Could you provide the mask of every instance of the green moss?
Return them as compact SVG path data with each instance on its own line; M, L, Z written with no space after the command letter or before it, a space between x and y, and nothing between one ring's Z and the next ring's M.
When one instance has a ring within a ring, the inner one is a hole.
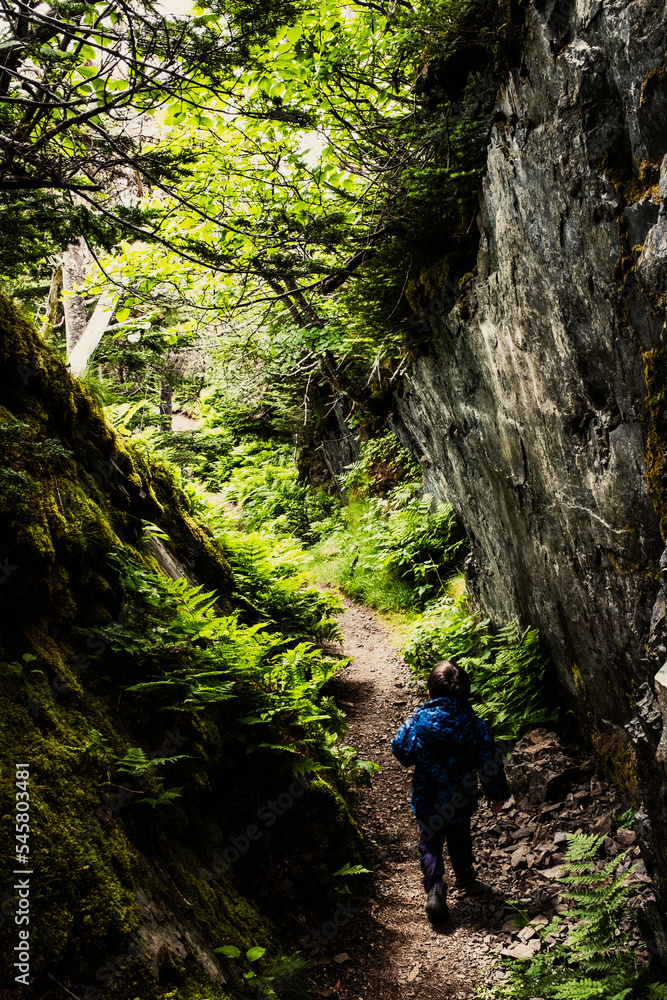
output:
M416 311L420 311L426 308L430 302L437 300L441 297L449 277L452 264L451 258L448 254L441 257L431 265L423 269L418 276L407 284L405 291L406 298L411 308Z
M241 968L226 968L230 984L220 987L202 968L190 943L184 960L167 948L159 957L160 983L137 961L124 970L114 964L138 937L143 918L135 893L140 889L179 924L199 934L209 952L224 944L267 947L267 965L279 952L278 934L252 894L252 871L242 866L208 883L200 871L238 829L239 817L252 814L259 787L267 797L283 789L284 775L270 771L229 737L230 718L221 708L198 714L153 712L124 693L128 671L146 671L141 655L123 660L103 645L87 645L86 631L112 622L127 603L124 585L107 559L120 545L147 562L142 536L143 522L155 523L168 534L178 558L229 608L232 574L215 538L192 517L189 500L171 473L119 440L103 419L96 404L4 295L0 297L0 465L8 475L0 476L0 557L11 570L0 592L0 738L14 753L0 790L0 848L7 859L14 855L12 761L30 763L32 822L30 842L34 876L30 933L37 977L32 995L51 1000L68 991L78 996L99 982L96 971L111 966L116 1000L178 996L179 1000L227 1000L241 991ZM321 778L270 840L273 851L307 841L321 844L330 871L359 858L360 837L341 792ZM192 759L173 764L168 778L185 789L180 801L154 810L138 801L154 784L123 793L128 780L113 770L113 759L138 746L150 753L180 726L188 731L184 752ZM5 915L1 929L3 986L14 985L11 965L16 927ZM109 759L89 752L95 728L113 751ZM37 660L22 661L27 652Z
M657 204L660 164L645 159L630 163L618 160L615 149L610 148L600 162L596 163L596 168L601 171L621 194L628 205L645 198L652 198ZM636 257L629 241L627 220L623 214L617 220L620 243L619 255L614 268L614 279L619 287L623 287L627 276L633 272L636 262Z
M667 417L667 398L664 390L667 383L667 371L665 361L665 351L661 348L655 348L643 354L644 359L647 393L646 398L646 405L651 421L646 443L645 460L647 485L658 517L663 541L667 539L667 435L665 418Z
M650 98L661 91L667 90L667 59L665 59L661 65L647 73L642 83L640 105L646 104Z
M627 737L619 732L603 735L595 725L586 732L591 741L598 760L606 777L613 782L619 790L625 802L638 806L640 801L638 793L637 776L637 760L634 750Z

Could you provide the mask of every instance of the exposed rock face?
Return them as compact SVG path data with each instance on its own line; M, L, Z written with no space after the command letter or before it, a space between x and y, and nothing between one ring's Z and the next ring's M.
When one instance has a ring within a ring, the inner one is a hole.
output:
M469 586L486 612L502 622L516 615L523 625L537 625L585 728L620 779L630 783L632 756L623 727L635 714L635 692L643 681L651 692L655 673L666 657L653 653L664 629L666 601L651 618L658 595L664 529L664 357L667 274L667 156L659 184L661 162L667 151L667 13L663 0L549 0L527 10L523 60L498 95L501 120L493 129L478 223L481 235L477 275L467 299L446 317L435 321L429 354L414 362L396 400L396 430L422 460L427 490L454 503L470 536ZM637 728L640 787L658 843L666 837L665 765L655 759L658 736ZM657 850L647 861L667 912L667 863Z

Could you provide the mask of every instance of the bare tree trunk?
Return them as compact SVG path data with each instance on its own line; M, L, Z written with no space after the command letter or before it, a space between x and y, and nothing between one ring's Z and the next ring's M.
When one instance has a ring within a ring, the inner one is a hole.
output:
M111 291L107 290L100 295L93 313L82 334L73 349L67 353L72 373L79 376L84 370L111 321L118 298L118 292L115 288Z
M173 393L172 386L164 379L160 379L160 398L159 411L162 417L161 423L163 429L172 430L172 399Z
M85 331L86 325L86 311L84 299L75 293L65 295L63 299L65 319L67 354L68 358ZM75 285L84 283L86 260L83 238L78 243L70 245L63 255L63 290L67 293L73 293Z
M285 283L286 288L299 308L302 315L307 320L307 325L322 328L324 324L321 318L309 301L307 301L302 292L298 289L296 280L292 274L289 274Z
M276 279L265 277L265 279L271 288L277 295L282 297L282 300L296 326L303 329L307 324L306 320L300 313L292 298L284 295L286 289Z
M50 341L52 336L53 328L56 318L59 299L59 295L63 279L63 268L61 263L54 269L50 288L46 304L46 309L41 328L41 333L45 340Z

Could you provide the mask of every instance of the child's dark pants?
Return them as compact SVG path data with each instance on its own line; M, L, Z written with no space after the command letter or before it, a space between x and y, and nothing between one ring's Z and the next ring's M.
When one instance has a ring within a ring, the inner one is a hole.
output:
M439 883L443 883L444 868L443 855L443 848L446 840L449 855L456 878L465 881L469 879L474 861L470 825L469 819L453 823L444 823L441 829L433 830L425 824L421 824L418 845L418 854L423 876L423 885L427 893Z

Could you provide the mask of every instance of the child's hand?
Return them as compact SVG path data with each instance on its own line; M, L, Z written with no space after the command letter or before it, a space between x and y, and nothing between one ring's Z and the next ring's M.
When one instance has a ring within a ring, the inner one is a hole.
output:
M491 799L487 799L487 802L491 811L493 815L497 815L503 808L504 803L501 801Z

